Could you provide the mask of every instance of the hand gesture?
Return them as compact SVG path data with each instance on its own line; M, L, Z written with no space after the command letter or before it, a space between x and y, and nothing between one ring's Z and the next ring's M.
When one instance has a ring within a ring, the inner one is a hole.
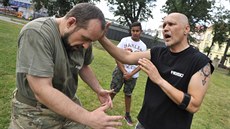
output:
M87 124L88 125L92 128L95 129L117 129L115 128L122 125L122 122L119 122L117 121L123 119L123 116L110 116L105 113L106 111L110 106L111 105L105 104L103 105L97 109L91 112Z
M102 89L98 94L98 99L100 100L101 104L105 105L103 104L109 105L110 108L114 107L113 106L112 101L110 95L114 90L106 90Z
M128 80L132 77L130 73L127 73L123 75L123 78L126 80Z
M145 58L141 59L140 58L138 62L140 65L140 67L148 76L154 83L159 84L162 80L164 78L162 78L154 64L149 60Z

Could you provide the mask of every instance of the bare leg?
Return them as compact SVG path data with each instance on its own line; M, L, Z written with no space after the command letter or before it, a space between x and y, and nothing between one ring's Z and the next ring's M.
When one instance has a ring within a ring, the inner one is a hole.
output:
M125 104L126 112L130 112L131 102L131 96L129 96L125 95Z

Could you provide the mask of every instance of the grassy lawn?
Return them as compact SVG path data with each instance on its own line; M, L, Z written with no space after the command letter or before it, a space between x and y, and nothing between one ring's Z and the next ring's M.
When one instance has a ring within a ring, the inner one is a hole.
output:
M202 105L199 111L194 116L192 127L192 129L229 129L230 127L230 76L227 76L227 71L219 69L217 69L214 73L208 90L206 96ZM7 129L10 121L10 101L12 96L12 92L15 87L15 68L17 45L17 37L20 30L22 26L10 23L5 22L0 20L0 129ZM92 66L97 77L101 84L105 89L109 89L109 85L111 80L111 75L113 70L115 66L115 62L113 58L105 51L101 47L99 43L95 43L94 52L95 58L91 66ZM137 122L136 118L141 107L143 99L146 79L147 77L142 71L138 80L137 85L133 93L133 98L131 110L131 114L135 122ZM84 83L80 80L77 94L81 101L84 107L89 110L92 110L100 106L96 96L94 92ZM114 108L109 110L108 109L108 114L115 115L124 115L124 95L121 91L114 99ZM123 120L124 125L120 129L130 129L131 127L127 126Z

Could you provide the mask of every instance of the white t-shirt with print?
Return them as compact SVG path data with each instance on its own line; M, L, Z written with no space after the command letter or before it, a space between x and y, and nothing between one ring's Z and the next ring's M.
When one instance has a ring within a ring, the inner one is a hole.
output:
M132 52L146 51L147 49L146 45L141 40L137 41L132 40L131 36L123 38L122 38L120 42L117 46L117 47L125 49L127 48L132 50ZM135 65L132 65L124 64L124 66L127 72L130 73L136 68L139 66ZM137 78L139 76L139 72L138 72L131 77L133 78Z

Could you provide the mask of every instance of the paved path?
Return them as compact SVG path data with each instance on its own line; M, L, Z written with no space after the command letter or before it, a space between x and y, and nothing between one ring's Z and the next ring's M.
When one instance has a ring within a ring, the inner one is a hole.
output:
M1 20L13 23L17 24L24 25L24 24L20 22L20 20L21 19L18 19L14 18L16 19L5 16L1 16L0 14L0 20ZM18 20L19 22L17 22ZM13 20L12 21L12 19L13 19ZM23 20L21 20L21 21L22 21Z

